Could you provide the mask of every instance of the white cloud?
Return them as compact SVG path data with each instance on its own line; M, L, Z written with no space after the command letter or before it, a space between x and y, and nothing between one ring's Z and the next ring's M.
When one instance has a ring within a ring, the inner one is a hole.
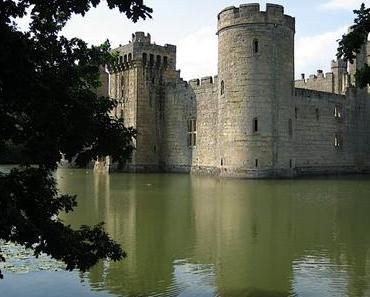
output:
M370 4L370 0L330 0L320 5L319 8L329 10L341 10L339 9L350 10L359 9L361 4L364 3L368 7Z
M195 78L199 78L205 76L214 76L217 72L217 37L215 34L215 28L211 26L206 26L182 39L177 42L177 68L181 70L181 76L187 80Z
M311 36L298 38L296 41L296 51L295 62L296 78L301 73L311 74L316 73L316 69L321 69L325 72L330 71L330 61L335 59L336 52L338 45L337 40L341 38L348 30L348 26L343 26L334 31Z

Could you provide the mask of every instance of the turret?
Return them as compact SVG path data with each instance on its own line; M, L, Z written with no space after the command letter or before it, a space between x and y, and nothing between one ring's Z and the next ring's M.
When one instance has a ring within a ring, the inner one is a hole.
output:
M294 118L294 107L291 103L294 75L294 45L295 23L294 18L284 14L284 9L281 5L267 4L266 11L261 11L259 4L246 4L239 7L229 7L220 12L218 16L218 55L219 93L218 97L219 111L219 137L221 174L227 176L253 177L268 176L272 175L283 170L289 172L292 165L292 147L293 136L291 132Z

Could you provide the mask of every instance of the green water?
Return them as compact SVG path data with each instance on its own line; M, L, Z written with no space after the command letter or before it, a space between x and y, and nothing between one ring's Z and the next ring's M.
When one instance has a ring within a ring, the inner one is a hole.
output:
M26 275L10 274L0 286L0 296L21 296L26 293L30 296L246 296L251 297L310 296L370 296L370 177L359 176L292 180L224 180L184 175L131 175L127 174L95 175L90 171L80 170L58 170L57 175L60 191L78 194L78 207L74 213L62 217L66 223L76 226L104 221L108 232L121 243L128 255L127 259L118 263L101 262L87 274L60 272L30 273ZM42 292L37 290L37 284L32 285L32 274L42 285Z

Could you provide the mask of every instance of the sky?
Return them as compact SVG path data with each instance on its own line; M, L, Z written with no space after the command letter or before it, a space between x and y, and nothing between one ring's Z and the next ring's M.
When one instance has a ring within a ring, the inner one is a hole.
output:
M130 21L116 10L109 10L104 0L96 9L91 9L85 17L75 16L69 21L62 33L68 37L79 37L91 44L99 44L109 38L113 48L126 43L131 39L131 34L137 31L143 31L152 35L152 42L162 45L167 43L177 45L177 69L181 69L181 76L186 80L217 74L217 38L216 34L218 12L229 6L238 6L250 1L228 0L188 0L184 1L176 0L144 0L145 4L153 9L153 18L135 23ZM335 58L338 39L345 33L353 22L354 17L353 10L359 8L363 1L369 8L370 0L271 0L267 2L284 5L285 13L296 18L295 53L295 75L297 79L301 73L312 74L321 68L325 72L330 71L330 61ZM265 10L266 1L255 1L260 3L261 10Z

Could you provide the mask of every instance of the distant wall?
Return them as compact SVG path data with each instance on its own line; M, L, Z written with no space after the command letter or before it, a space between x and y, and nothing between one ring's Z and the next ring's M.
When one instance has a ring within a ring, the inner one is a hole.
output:
M334 93L335 89L334 88L335 85L334 80L334 74L330 72L329 72L324 75L324 74L320 69L316 75L313 75L315 74L310 75L308 79L302 79L295 81L295 87L298 88L314 90L332 93Z
M296 89L294 98L295 103L296 115L294 122L294 148L295 152L294 161L294 166L299 174L354 172L361 170L361 165L356 160L356 154L354 148L356 144L354 140L359 137L358 130L353 129L353 122L356 121L353 114L356 104L355 99L350 96L339 95L316 91L300 89ZM336 115L335 109L341 116ZM363 159L364 165L367 159Z

